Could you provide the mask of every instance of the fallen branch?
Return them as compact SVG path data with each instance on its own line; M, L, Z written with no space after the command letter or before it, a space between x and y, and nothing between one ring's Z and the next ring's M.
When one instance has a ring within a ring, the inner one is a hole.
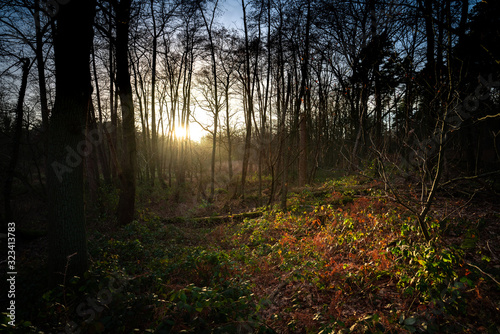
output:
M478 270L482 273L487 276L492 280L498 285L500 286L500 282L499 282L491 275L485 272L477 266L470 263L466 262L466 264Z
M262 216L264 212L257 211L252 212L247 212L243 213L226 215L216 216L203 217L189 218L179 217L167 218L163 220L164 223L169 224L175 224L185 222L190 222L204 224L215 225L223 223L233 222L237 221L238 222L242 221L246 218L257 218Z
M482 174L470 176L460 177L455 178L447 181L441 184L440 187L443 187L451 183L452 183L463 180L474 180L485 177L493 175L498 174L500 173L500 169L496 171L490 172Z

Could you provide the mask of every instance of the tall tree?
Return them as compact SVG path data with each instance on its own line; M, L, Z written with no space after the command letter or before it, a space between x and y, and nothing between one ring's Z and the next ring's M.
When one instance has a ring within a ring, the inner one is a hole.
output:
M158 170L158 175L161 179L161 173L159 167L159 161L158 140L156 116L156 89L157 63L158 43L158 39L163 31L171 13L163 13L165 9L165 3L161 2L161 11L163 15L161 23L159 27L157 27L157 23L155 9L155 1L151 0L150 4L152 23L152 49L151 80L151 120L152 124L151 131L151 162L150 166L151 174L151 181L154 185L155 175L155 170Z
M308 1L306 18L305 37L305 42L302 60L301 73L302 78L299 96L297 100L297 113L299 116L299 171L299 186L303 186L307 183L308 175L307 171L308 169L308 155L307 140L308 134L307 125L308 119L311 115L310 105L311 97L310 91L309 72L310 42L311 14L311 5ZM304 111L300 112L302 101L304 102Z
M213 93L214 99L213 103L214 109L214 124L213 137L211 161L211 174L210 191L209 200L213 202L215 187L215 168L216 150L218 127L220 106L219 102L218 89L217 64L215 46L213 35L213 27L217 9L218 0L215 0L211 15L208 20L201 2L199 5L199 9L201 13L209 39L209 47L210 51L213 86Z
M21 142L23 122L23 107L27 86L28 76L31 62L27 57L19 61L23 64L22 69L22 76L21 85L18 98L18 102L16 108L16 116L12 146L12 153L10 162L8 166L4 189L5 219L7 223L13 220L11 205L11 195L12 187L16 166L18 162L19 152Z
M82 158L90 149L84 139L85 119L88 113L91 93L90 58L93 35L92 25L95 12L95 1L72 1L59 7L54 43L56 74L56 98L50 121L48 163L50 167L47 172L49 215L49 264L51 277L54 283L75 275L81 275L87 268L87 251L85 225L83 167Z
M249 32L247 18L245 1L243 0L242 1L243 20L245 39L245 72L243 84L244 84L244 103L246 131L245 139L243 160L242 165L241 182L240 195L245 196L245 188L250 156L252 132L252 120L254 111L253 102L253 97L251 77L250 54Z
M40 98L42 121L43 125L46 131L48 127L49 110L48 105L45 69L45 63L43 53L43 48L44 44L43 39L46 28L48 25L42 27L39 15L40 0L34 0L35 12L35 25L36 37L35 50L37 63Z
M227 139L228 171L228 178L229 180L228 185L230 184L233 177L232 150L232 127L231 122L232 114L230 106L230 99L231 89L234 84L234 77L237 70L241 65L234 53L234 51L237 47L238 37L234 32L230 32L227 30L223 29L218 32L218 43L220 46L218 50L221 63L221 67L223 71L220 78L221 84L224 90L225 118L225 130Z
M118 224L125 225L129 223L134 219L135 209L136 177L136 155L135 118L128 58L129 36L129 30L131 18L131 8L132 0L113 1L115 7L116 17L116 83L119 93L122 116L122 143L121 170L119 171L120 187L120 196L118 206Z
M155 171L157 167L158 159L158 138L156 128L156 103L155 99L156 95L156 75L157 53L158 36L155 13L154 8L154 0L151 0L150 3L152 23L153 35L152 47L151 90L151 120L152 124L151 131L151 139L152 143L151 147L152 151L151 158L152 160L150 165L151 173L151 181L154 186L155 178Z

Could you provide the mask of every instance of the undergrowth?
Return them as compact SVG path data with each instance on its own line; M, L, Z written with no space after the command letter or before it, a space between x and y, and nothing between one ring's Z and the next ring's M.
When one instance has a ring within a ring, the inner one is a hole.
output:
M291 194L288 201L288 210L284 212L277 207L267 209L262 217L211 227L198 226L188 220L175 224L165 224L163 219L146 209L139 212L139 220L112 232L93 231L89 239L90 269L83 277L68 277L63 285L40 293L41 299L21 313L16 332L55 333L329 333L388 333L411 332L424 333L495 332L499 321L499 288L479 268L469 265L470 253L478 250L482 223L459 220L441 221L429 218L428 223L433 233L442 236L431 243L423 243L416 226L416 217L407 214L381 194L380 185L350 177L340 180L328 181L318 187L305 188ZM491 263L492 258L482 254L480 265ZM453 232L453 238L445 237Z

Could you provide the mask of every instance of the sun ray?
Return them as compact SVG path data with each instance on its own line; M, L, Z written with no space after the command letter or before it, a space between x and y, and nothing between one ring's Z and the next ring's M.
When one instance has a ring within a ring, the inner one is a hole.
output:
M186 128L187 127L177 126L174 131L174 134L177 139L186 139L188 135L188 132Z

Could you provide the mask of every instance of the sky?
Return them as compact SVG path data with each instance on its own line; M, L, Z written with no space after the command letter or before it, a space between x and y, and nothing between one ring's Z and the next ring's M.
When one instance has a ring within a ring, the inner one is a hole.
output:
M219 2L218 5L222 12L221 16L217 20L227 28L243 29L242 18L241 0L225 0ZM191 120L189 127L189 137L193 140L199 142L203 136L207 135L207 132L197 123ZM206 125L213 124L212 116L208 114L204 115L205 111L195 105L192 111L194 112L196 119ZM179 129L179 136L185 135L185 130Z
M241 0L226 0L221 3L221 8L225 11L221 18L221 22L223 22L226 27L231 28L242 28L242 15Z

